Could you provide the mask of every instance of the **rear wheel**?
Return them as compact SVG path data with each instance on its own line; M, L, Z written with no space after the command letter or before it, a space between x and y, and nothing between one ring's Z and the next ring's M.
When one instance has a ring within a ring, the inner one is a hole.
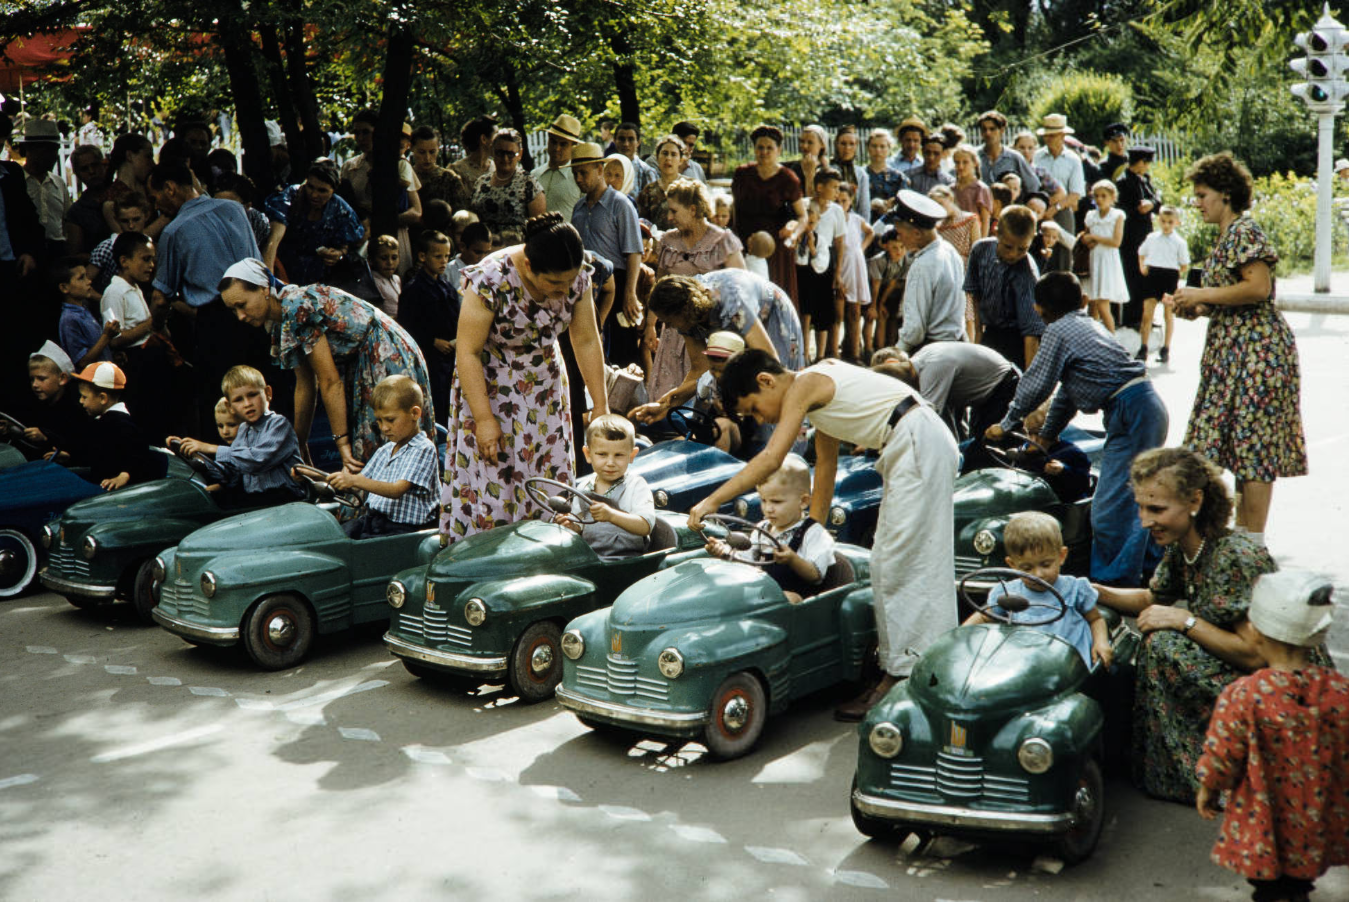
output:
M157 604L156 594L158 587L154 575L155 561L151 559L141 563L137 569L134 579L131 599L138 617L143 622L147 624L155 624L151 612Z
M512 652L508 665L508 675L511 688L526 702L536 702L552 697L562 677L562 659L560 645L561 631L557 624L546 620L531 625L523 631Z
M704 743L714 757L725 760L742 756L753 748L762 733L767 717L767 697L759 680L747 671L729 676L717 689L712 698L711 717L703 732Z
M1067 864L1076 864L1091 856L1098 842L1104 821L1104 786L1099 764L1093 759L1088 759L1082 769L1072 803L1072 810L1075 820L1074 827L1055 842L1054 853Z
M315 620L306 603L295 595L281 594L263 599L256 604L245 617L241 637L247 654L258 666L268 670L280 670L295 666L301 662L307 653L315 634Z
M14 597L26 590L33 582L37 572L38 552L30 539L22 532L12 529L0 529L0 598Z

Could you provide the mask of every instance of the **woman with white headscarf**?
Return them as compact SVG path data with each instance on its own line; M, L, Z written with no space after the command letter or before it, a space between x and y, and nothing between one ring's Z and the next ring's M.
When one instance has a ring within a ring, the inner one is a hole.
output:
M282 285L258 259L248 258L227 269L219 285L222 301L241 321L269 331L272 337L272 356L277 366L295 371L295 428L304 456L317 398L321 394L335 443L348 470L356 473L384 440L377 425L372 396L375 385L389 375L406 375L420 386L423 397L420 425L434 441L435 433L430 381L425 361L414 340L394 320L374 306L341 290L321 285Z

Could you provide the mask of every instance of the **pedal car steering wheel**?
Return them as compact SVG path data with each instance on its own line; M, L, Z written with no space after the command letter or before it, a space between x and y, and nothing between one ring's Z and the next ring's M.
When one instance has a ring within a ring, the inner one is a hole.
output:
M676 432L687 439L708 445L715 445L720 438L722 431L715 417L704 411L689 407L677 407L669 411L667 418Z
M991 567L979 569L965 575L959 582L959 593L966 603L989 619L1010 625L1025 626L1043 626L1058 621L1066 614L1067 604L1062 595L1049 583L1033 575L1010 568ZM991 605L986 599L983 606L974 602L967 584L970 580L996 578L1005 593ZM1038 589L1049 593L1057 604L1031 600L1020 594L1008 591L1007 580L1027 580L1035 584ZM1055 613L1037 620L1014 620L1013 616L1031 608L1041 608Z
M39 448L38 444L26 438L23 433L27 427L10 415L0 412L0 420L7 428L7 433L4 437L6 441L15 444L20 444L33 449Z
M703 517L703 522L721 526L729 531L724 541L734 550L727 559L755 566L767 566L774 563L773 551L786 548L778 538L760 526L737 516L717 513L712 513ZM752 542L749 533L756 533L764 537L773 548L769 549Z
M1017 448L994 444L982 436L977 437L988 456L1001 467L1018 472L1039 476L1043 475L1042 471L1032 469L1023 465L1020 460L1022 455ZM1004 442L1016 441L1019 446L1028 444L1038 448L1026 434L1010 431L1004 433ZM1040 458L1045 460L1045 455L1041 451Z
M293 467L294 474L302 479L319 502L335 502L342 506L358 510L362 505L362 501L359 495L353 490L338 490L326 481L328 474L319 469L302 464L298 464Z
M603 503L612 506L611 502L601 494L594 492L587 492L565 483L542 477L534 477L526 480L524 485L526 493L555 517L566 514L582 525L589 525L598 522L587 512L592 503ZM582 510L580 514L575 513L571 498L582 502ZM557 490L558 494L549 495L545 490L544 485Z
M181 450L182 440L175 438L167 443L167 447L180 459L187 463L194 472L204 477L212 476L209 458L200 452L194 452L190 454L186 454Z

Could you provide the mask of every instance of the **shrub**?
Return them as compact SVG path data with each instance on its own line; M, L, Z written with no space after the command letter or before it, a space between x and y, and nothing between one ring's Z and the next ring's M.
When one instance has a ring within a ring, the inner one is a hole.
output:
M1087 71L1067 73L1049 80L1045 87L1035 96L1028 111L1031 123L1038 125L1045 114L1061 113L1067 116L1068 123L1085 143L1101 144L1104 127L1114 122L1131 122L1133 110L1133 96L1131 87L1119 77Z

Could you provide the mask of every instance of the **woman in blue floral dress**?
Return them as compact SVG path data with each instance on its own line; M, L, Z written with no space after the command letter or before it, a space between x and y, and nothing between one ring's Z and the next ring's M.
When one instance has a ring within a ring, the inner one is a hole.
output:
M423 391L422 428L434 441L435 432L429 376L424 359L413 339L387 315L370 304L337 289L319 285L308 286L280 285L258 259L244 260L228 269L220 285L222 300L243 321L271 332L276 365L296 372L294 428L303 447L309 435L317 396L321 394L338 450L347 469L357 472L384 440L376 422L371 392L385 376L400 374L412 378Z
M266 199L261 207L271 222L271 235L263 251L263 260L270 265L279 258L287 279L296 285L335 284L333 269L341 263L343 279L347 270L364 266L356 252L366 233L355 211L345 200L335 194L338 186L338 168L330 161L321 158L311 165L304 183L290 186Z
M465 270L457 339L457 367L451 391L440 530L450 541L536 515L542 511L524 490L524 481L535 476L570 482L575 478L572 417L566 371L556 342L567 331L584 382L595 402L593 414L608 413L603 357L592 294L592 267L584 261L580 235L555 211L528 220L524 245L504 248Z
M1293 333L1275 305L1273 268L1279 258L1260 227L1245 213L1251 202L1252 186L1249 171L1226 152L1201 158L1188 173L1204 220L1219 225L1218 243L1202 267L1202 288L1180 288L1171 298L1177 313L1188 318L1206 314L1210 320L1200 367L1201 377L1184 443L1234 474L1241 495L1235 523L1260 539L1266 526L1274 479L1307 474L1305 439L1300 411L1299 363Z

